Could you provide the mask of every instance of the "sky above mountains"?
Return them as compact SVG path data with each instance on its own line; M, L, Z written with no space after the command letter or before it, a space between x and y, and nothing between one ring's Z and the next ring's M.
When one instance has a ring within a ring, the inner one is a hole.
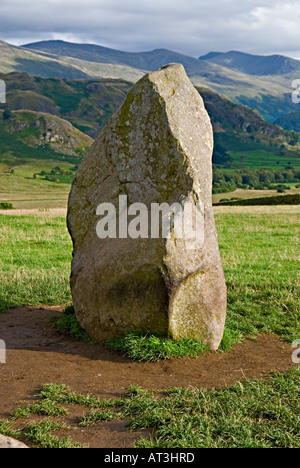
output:
M1 0L0 6L1 18L0 39L16 45L43 40L60 39L72 42L99 44L106 47L135 52L160 48L166 48L197 57L210 51L219 51L238 50L249 53L266 55L273 54L281 54L300 59L300 18L299 1L254 0L118 0L44 0Z

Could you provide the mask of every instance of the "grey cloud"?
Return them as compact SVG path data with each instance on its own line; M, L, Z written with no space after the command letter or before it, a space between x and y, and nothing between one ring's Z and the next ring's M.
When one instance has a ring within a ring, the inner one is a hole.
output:
M297 54L300 37L298 2L292 1L283 2L268 0L217 0L154 0L150 1L140 0L64 0L25 1L19 0L1 0L1 30L0 39L19 44L47 39L62 39L74 42L87 42L130 51L150 50L156 48L167 48L191 55L197 56L212 50L226 51L233 49L262 54L279 53Z

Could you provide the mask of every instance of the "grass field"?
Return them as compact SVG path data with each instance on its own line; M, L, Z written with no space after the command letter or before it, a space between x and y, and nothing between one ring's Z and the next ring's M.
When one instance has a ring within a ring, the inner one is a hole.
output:
M45 210L67 207L67 201L71 185L72 176L60 176L56 175L57 181L45 180L45 176L40 175L42 171L49 173L58 166L66 172L74 172L74 164L67 163L63 161L33 160L18 166L14 167L14 173L10 174L2 174L9 170L11 166L0 165L0 202L9 202L13 204L14 208L24 210L36 209ZM217 203L224 198L230 199L234 197L243 198L255 198L273 196L278 195L277 189L271 190L250 190L238 189L233 192L213 195L213 203ZM291 188L286 192L289 194L300 194L300 189L295 187L297 184L287 184ZM36 178L33 177L36 173Z
M275 153L263 151L246 151L238 152L230 152L230 157L231 155L233 161L232 168L236 168L238 169L242 167L244 168L259 169L267 167L274 169L283 169L290 163L292 167L299 169L300 165L299 153L294 155L291 153L284 158Z
M219 203L221 200L226 199L238 198L243 199L256 198L273 197L279 195L277 189L271 190L267 190L241 189L239 188L232 192L217 194L213 194L212 198L214 203ZM285 192L290 195L296 194L300 194L300 189L295 186L299 184L289 185L291 188Z
M57 166L61 168L66 172L71 171L74 165L63 162L43 160L44 161L28 161L24 164L14 167L14 174L0 174L0 201L6 201L12 203L15 209L38 209L61 208L66 207L68 196L70 189L70 181L63 183L58 180L54 182L49 180L45 180L45 176L39 175L43 171L49 173ZM35 179L33 174L37 174Z
M267 380L245 381L231 387L209 390L187 388L164 391L150 391L131 386L118 400L98 400L89 396L77 395L65 386L48 385L29 406L16 408L9 419L0 421L0 433L29 441L43 448L68 448L81 446L68 438L56 436L69 431L62 419L67 418L70 405L82 405L82 419L76 422L78 429L106 421L126 421L130 429L148 430L154 435L139 439L134 446L142 448L159 448L246 447L251 448L300 447L299 432L299 370L294 369L286 373L276 375ZM220 248L228 289L228 304L227 329L235 331L243 338L253 338L260 333L276 334L290 343L300 338L300 244L299 240L300 206L278 207L219 207L215 209ZM66 226L65 217L58 216L58 209L41 214L37 211L29 215L0 215L0 313L12 307L43 304L55 305L71 302L69 281L72 245ZM39 419L32 419L37 414Z
M300 273L299 269L300 251L299 233L300 211L298 207L288 207L277 212L275 207L266 207L265 212L259 206L255 214L255 208L234 211L230 206L228 212L217 210L216 219L220 248L228 289L228 311L227 326L245 336L254 335L258 333L274 333L278 334L291 342L300 337ZM72 245L67 231L65 218L49 215L24 216L0 215L0 309L25 305L47 304L52 305L66 303L71 301L69 281Z
M69 285L69 280L71 256L71 241L67 232L65 219L48 216L41 217L37 216L17 216L1 215L0 223L0 310L20 305L55 304L65 303L71 300Z

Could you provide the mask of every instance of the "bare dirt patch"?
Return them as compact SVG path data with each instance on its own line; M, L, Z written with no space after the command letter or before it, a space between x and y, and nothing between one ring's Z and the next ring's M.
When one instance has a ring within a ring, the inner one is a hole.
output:
M135 385L148 389L166 389L176 387L190 387L215 388L231 385L246 378L265 377L272 371L285 371L293 366L291 346L281 340L278 336L268 335L259 335L255 341L249 340L234 347L231 353L210 352L196 359L185 358L179 360L144 363L133 362L109 350L101 343L94 346L75 341L58 333L49 319L63 310L59 307L35 308L22 307L0 315L0 339L5 341L7 349L7 364L0 364L0 382L1 388L0 411L0 419L7 418L20 400L32 400L43 385L53 382L68 384L74 391L84 394L88 393L101 398L115 398L131 385ZM124 422L99 423L93 428L79 429L72 435L74 439L93 448L125 448L132 447L135 440L146 434L127 431ZM81 407L72 407L67 423L75 426L76 418L83 416Z

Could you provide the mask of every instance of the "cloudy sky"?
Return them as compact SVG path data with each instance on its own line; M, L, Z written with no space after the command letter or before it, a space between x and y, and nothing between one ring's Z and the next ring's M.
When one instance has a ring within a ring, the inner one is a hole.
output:
M1 23L0 28L0 39L18 45L41 40L58 39L74 42L99 44L108 47L129 51L137 51L152 50L156 48L167 48L197 57L210 51L220 51L237 50L258 54L272 54L277 53L300 58L300 1L254 0L40 0L0 0Z

